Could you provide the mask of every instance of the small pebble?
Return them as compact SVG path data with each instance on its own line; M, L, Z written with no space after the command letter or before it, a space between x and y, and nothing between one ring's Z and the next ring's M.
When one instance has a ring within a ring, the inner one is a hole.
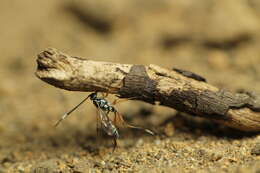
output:
M157 140L159 139L155 140L155 142L153 142L157 145L160 145L161 144L161 140Z
M144 143L143 139L138 139L137 143L135 144L138 146L140 146L144 144Z
M257 143L256 144L252 149L251 152L252 155L256 155L259 156L260 154L260 142L259 142Z
M175 131L173 123L167 123L164 129L164 132L166 136L170 137L174 135L174 129Z
M100 163L101 165L105 166L106 164L106 162L102 160Z

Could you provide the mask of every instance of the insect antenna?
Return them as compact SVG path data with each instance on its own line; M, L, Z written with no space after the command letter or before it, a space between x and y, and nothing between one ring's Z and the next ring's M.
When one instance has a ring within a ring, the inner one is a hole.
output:
M88 96L84 99L77 105L68 112L63 115L55 124L54 126L57 127L60 123L62 121L74 111L82 104L90 97L90 95Z

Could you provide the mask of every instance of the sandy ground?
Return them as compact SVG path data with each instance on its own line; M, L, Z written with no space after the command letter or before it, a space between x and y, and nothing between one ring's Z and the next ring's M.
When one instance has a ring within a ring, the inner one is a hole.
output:
M260 56L259 52L260 40L260 3L256 0L217 0L210 2L206 0L192 1L166 1L146 0L141 2L137 0L113 0L109 2L105 0L95 1L89 0L61 1L3 0L0 7L0 19L1 23L0 32L0 77L1 81L0 90L0 173L31 172L71 172L75 173L88 172L239 172L260 172L260 134L245 134L202 119L196 119L168 108L149 105L141 102L129 101L116 106L130 123L149 128L157 132L158 136L151 136L141 132L128 129L120 130L121 137L118 143L118 148L112 153L113 141L104 135L96 135L96 127L95 108L89 101L56 129L52 126L60 116L82 100L89 93L71 92L61 90L53 87L37 79L34 74L36 67L36 56L39 52L48 47L54 47L72 55L85 57L90 59L123 63L140 64L155 64L168 68L176 67L195 72L207 78L208 82L219 87L234 91L243 89L260 92ZM113 101L114 97L110 95L109 100Z

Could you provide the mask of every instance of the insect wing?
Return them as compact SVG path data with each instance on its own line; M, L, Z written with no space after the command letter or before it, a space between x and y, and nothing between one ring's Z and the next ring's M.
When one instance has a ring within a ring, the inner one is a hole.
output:
M101 122L101 127L108 135L113 136L114 136L114 133L112 132L114 132L116 127L114 126L112 122L109 118L108 116L108 112L103 111L101 108L98 108L99 116L99 118Z
M108 116L108 112L103 111L101 108L97 108L99 114L98 114L101 125L101 127L109 136L113 136L114 145L113 149L113 153L114 152L117 146L117 138L119 138L119 134L116 127L114 125Z
M97 135L100 135L101 134L100 130L102 127L101 122L101 118L99 114L100 114L99 110L97 108L96 113L97 117L96 115L97 122L96 120L96 129Z

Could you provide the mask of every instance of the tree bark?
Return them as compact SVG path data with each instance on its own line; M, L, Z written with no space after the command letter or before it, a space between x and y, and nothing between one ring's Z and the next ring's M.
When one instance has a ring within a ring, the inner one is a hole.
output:
M260 132L260 96L249 92L241 93L233 93L219 89L207 83L204 78L191 72L178 69L169 70L155 65L146 66L142 65L120 64L116 63L95 61L67 55L53 48L49 48L42 52L38 55L36 76L42 80L56 87L67 90L74 91L99 92L105 92L115 94L121 98L133 98L153 104L157 104L170 107L182 112L186 112L192 115L204 117L219 123L244 131Z

